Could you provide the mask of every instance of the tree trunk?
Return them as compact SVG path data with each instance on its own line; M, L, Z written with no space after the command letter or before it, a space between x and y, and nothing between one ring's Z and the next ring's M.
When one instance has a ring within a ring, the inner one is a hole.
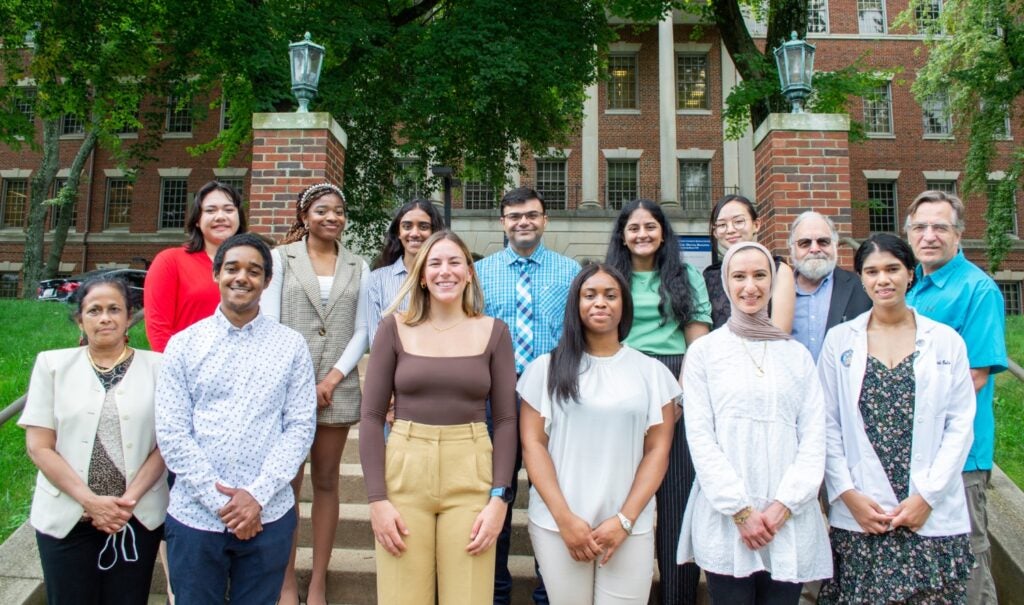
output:
M57 274L74 212L78 199L77 193L84 164L95 146L97 138L96 128L92 127L87 131L84 139L72 163L68 179L64 186L63 191L57 193L61 198L60 206L54 206L54 210L58 212L58 218L44 271L44 279L52 278ZM66 197L62 194L66 191Z
M31 299L36 297L38 283L42 275L44 243L44 230L47 207L43 203L47 197L47 193L58 170L59 159L60 117L43 119L43 152L39 167L32 178L29 196L28 222L23 260L22 287L22 298Z

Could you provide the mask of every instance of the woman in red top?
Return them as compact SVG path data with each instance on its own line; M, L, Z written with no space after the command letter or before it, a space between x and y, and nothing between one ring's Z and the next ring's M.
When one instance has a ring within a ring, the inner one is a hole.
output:
M149 268L144 285L144 304L147 336L153 351L163 352L171 336L200 320L212 315L220 301L219 289L212 278L212 259L220 244L234 234L247 232L247 223L239 193L231 186L212 180L199 190L186 218L186 231L190 237L183 246L167 249L158 254Z

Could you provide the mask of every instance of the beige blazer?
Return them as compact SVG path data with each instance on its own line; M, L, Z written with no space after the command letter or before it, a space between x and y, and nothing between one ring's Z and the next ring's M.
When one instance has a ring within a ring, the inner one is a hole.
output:
M85 347L41 352L38 356L31 377L26 405L18 424L23 427L31 426L51 429L56 432L56 449L86 484L101 411L106 394L87 357ZM127 483L131 482L148 456L157 446L154 420L155 390L161 355L155 352L136 350L134 358L125 376L115 388L114 396L121 418L121 435ZM39 471L30 514L30 524L40 532L58 538L64 538L85 513L83 507L67 494L60 491ZM168 486L165 475L138 501L134 514L146 528L155 529L164 522L168 501Z

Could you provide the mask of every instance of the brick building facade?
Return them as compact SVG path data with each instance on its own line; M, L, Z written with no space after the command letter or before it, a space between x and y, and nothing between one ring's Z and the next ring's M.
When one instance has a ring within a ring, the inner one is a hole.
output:
M755 197L753 133L735 141L724 140L722 105L739 76L715 28L704 27L695 39L693 17L677 13L660 23L636 29L624 24L619 41L610 47L609 79L591 87L580 131L567 147L524 151L525 173L512 175L513 182L532 185L545 192L551 208L548 245L576 257L603 256L616 208L625 200L643 196L664 203L679 235L706 236L709 207L722 194L735 191ZM862 238L874 231L899 231L911 200L925 188L960 189L966 143L955 138L940 98L922 107L909 92L917 69L923 64L922 35L892 29L892 21L906 4L897 0L811 0L808 40L817 46L816 69L820 72L842 67L856 57L879 69L901 68L879 101L852 100L848 108L851 118L866 123L868 140L849 145L853 238ZM167 126L164 142L130 185L130 198L125 202L126 182L106 152L98 150L87 164L75 226L66 250L61 270L68 273L151 258L159 249L182 241L178 208L203 183L215 176L237 183L248 194L251 158L245 150L228 169L215 169L216 155L191 156L187 147L210 139L221 126L222 116L216 110L185 128L169 104ZM18 275L23 237L18 223L17 202L39 157L34 153L0 148L0 288ZM454 225L475 251L486 255L503 245L494 207L496 194L481 184L466 180L456 192ZM1016 242L998 275L1010 310L1020 312L1024 262L1024 243ZM971 259L984 265L984 197L969 199L964 248ZM999 165L1024 139L1024 131L1009 124L990 178L1000 179ZM77 146L74 133L62 144L61 167L66 169ZM763 38L763 28L751 20L750 30Z

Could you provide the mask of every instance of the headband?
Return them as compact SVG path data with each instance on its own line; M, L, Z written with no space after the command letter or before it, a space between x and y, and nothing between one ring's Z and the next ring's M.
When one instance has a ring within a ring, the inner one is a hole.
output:
M341 189L335 185L328 182L322 182L308 187L301 195L298 201L298 208L304 212L307 210L313 194L323 192L326 190L334 193L339 196L344 204L348 204Z

